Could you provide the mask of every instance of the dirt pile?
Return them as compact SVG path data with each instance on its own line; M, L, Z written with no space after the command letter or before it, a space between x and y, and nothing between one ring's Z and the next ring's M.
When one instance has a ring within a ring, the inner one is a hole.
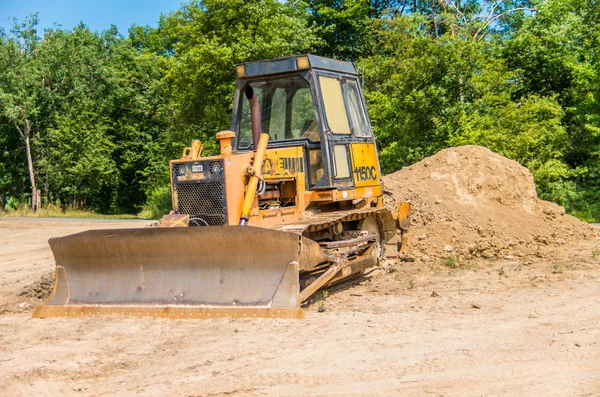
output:
M31 299L44 301L48 298L53 288L54 283L55 273L54 272L50 272L42 275L39 280L25 287L19 294L19 296L24 297Z
M16 313L29 312L48 298L53 288L54 280L54 271L44 273L37 281L24 287L18 295L19 298L7 303L0 304L0 315L8 313Z
M470 259L478 257L528 260L533 257L552 258L556 248L574 241L598 236L597 229L565 213L564 208L538 198L531 172L518 163L479 146L463 146L446 149L422 161L383 178L386 187L396 200L411 201L412 207L410 253L427 262L451 256L460 259Z

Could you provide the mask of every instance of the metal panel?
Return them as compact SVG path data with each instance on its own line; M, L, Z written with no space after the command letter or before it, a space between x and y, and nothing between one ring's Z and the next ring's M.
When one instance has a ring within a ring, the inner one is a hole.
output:
M219 307L298 307L299 282L298 271L302 238L295 234L253 227L222 226L206 228L167 228L95 230L49 240L57 265L54 291L47 305L92 305L141 306L145 305Z
M371 143L352 143L350 145L352 157L352 170L356 187L376 186L380 184L380 170L375 144Z
M356 69L353 63L324 57L313 55L308 55L311 65L311 67L329 70L337 72L352 74L357 75Z
M286 57L288 58L283 58L265 61L253 62L249 62L245 64L246 70L246 77L258 76L270 74L277 74L294 71L298 68L297 67L295 57Z
M173 187L177 194L175 210L178 214L190 214L189 226L218 226L227 224L227 210L225 177L223 159L215 160L193 161L182 163L173 163L172 170Z
M298 70L296 56L277 59L244 63L239 65L244 65L245 69L245 76L239 76L245 78L294 72ZM301 55L297 57L303 58L308 57L310 68L314 68L327 70L340 73L356 75L357 71L353 63L314 55Z

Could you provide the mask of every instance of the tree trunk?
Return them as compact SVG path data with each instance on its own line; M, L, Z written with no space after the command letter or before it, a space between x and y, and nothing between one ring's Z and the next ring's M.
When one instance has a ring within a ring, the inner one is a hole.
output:
M435 39L438 40L439 40L439 31L438 24L436 16L436 7L434 1L432 1L431 4L432 19L434 28Z
M28 120L26 119L24 124L23 137L25 144L26 155L29 174L30 181L32 190L31 206L33 211L36 212L38 209L38 205L40 201L38 198L39 194L39 191L36 187L35 177L34 172L31 154L29 137L30 139L30 125Z

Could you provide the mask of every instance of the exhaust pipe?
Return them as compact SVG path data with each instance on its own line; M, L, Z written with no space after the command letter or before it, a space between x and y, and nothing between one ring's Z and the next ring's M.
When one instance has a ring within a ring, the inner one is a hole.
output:
M257 150L259 143L260 137L262 132L260 110L258 100L256 96L252 87L249 84L245 89L245 95L248 100L250 107L251 126L253 142L255 150Z
M241 213L239 226L246 226L253 205L258 183L262 176L262 166L270 135L262 133L259 104L256 96L251 86L247 86L245 90L245 94L249 102L250 106L252 130L253 139L255 150L255 154L252 166L248 166L245 172L249 177Z

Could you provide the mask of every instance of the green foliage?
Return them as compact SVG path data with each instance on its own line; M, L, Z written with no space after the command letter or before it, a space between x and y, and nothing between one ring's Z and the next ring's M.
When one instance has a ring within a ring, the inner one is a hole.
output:
M443 262L443 265L452 269L454 269L458 267L455 257L449 255L449 256L446 257Z
M144 213L156 218L170 210L168 160L178 156L193 137L203 140L206 154L218 153L215 133L229 126L236 63L309 52L357 62L385 173L394 171L452 145L479 144L520 162L533 172L540 197L559 203L569 212L585 220L600 220L600 28L600 8L595 0L504 0L499 2L400 0L325 0L291 1L193 0L161 18L157 28L133 26L124 38L113 25L103 32L92 32L83 24L71 30L49 29L42 34L37 29L37 15L32 15L6 32L0 31L0 171L0 201L26 207L33 181L42 192L43 202L105 213ZM27 130L34 178L31 182L26 153Z
M325 312L327 309L325 305L325 300L330 296L329 291L325 291L327 290L323 291L322 292L319 301L317 311L321 313L321 312Z
M164 79L168 91L174 94L172 103L176 111L176 125L181 126L175 139L186 142L199 137L204 141L207 153L216 153L217 147L214 136L218 131L229 127L231 108L235 83L235 65L243 61L267 59L308 52L318 40L312 29L308 27L307 16L300 12L291 4L283 4L275 0L262 0L250 2L242 0L207 0L202 2L193 1L161 20L159 30L173 45L175 56L168 59L169 70Z
M10 197L7 202L4 209L7 211L11 212L12 211L16 211L19 207L19 203L16 197Z
M381 10L375 10L369 2L362 0L335 1L325 0L309 0L307 10L310 16L311 21L318 30L320 36L323 40L318 47L318 52L323 55L346 59L355 60L369 53L372 46L372 37L370 33L372 13Z
M40 164L48 174L48 184L57 187L57 192L62 202L67 202L71 196L77 206L77 196L90 197L97 197L105 186L110 186L116 183L118 171L116 164L111 155L114 146L109 137L109 120L90 110L66 114L57 118L57 128L50 128L45 141L48 149L48 154Z
M172 198L170 186L166 185L162 185L157 187L148 194L148 197L142 213L143 217L154 219L159 219L170 212L172 207L171 198Z

